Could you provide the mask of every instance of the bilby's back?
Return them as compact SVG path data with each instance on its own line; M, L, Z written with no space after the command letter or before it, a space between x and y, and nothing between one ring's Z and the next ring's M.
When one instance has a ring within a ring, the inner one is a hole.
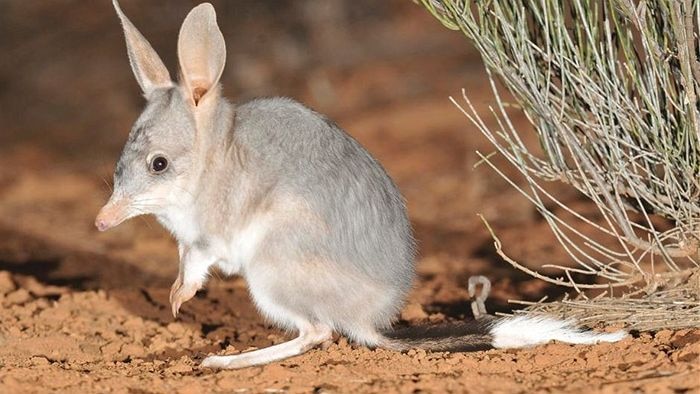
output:
M360 144L329 119L286 97L254 100L236 108L234 134L265 187L271 188L269 192L296 196L303 199L310 209L323 223L314 223L323 227L326 236L319 252L334 256L345 264L357 265L359 269L400 287L402 291L408 290L413 279L413 240L404 202L397 188L381 166Z

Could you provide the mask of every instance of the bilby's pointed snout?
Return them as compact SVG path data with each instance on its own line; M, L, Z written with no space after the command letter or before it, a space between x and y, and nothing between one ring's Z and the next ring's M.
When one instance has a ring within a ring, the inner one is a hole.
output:
M95 225L99 231L105 231L111 227L107 220L98 215L98 216L95 221Z
M99 231L105 231L118 225L126 219L128 214L127 209L128 205L125 200L114 201L110 200L106 205L101 208L95 220L95 225Z

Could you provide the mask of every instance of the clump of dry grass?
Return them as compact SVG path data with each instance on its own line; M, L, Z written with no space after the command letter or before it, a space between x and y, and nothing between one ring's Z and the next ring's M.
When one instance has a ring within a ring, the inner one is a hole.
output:
M561 273L547 276L520 264L506 255L493 231L497 252L512 265L546 281L575 289L579 294L577 299L531 305L528 310L554 312L587 321L624 322L639 330L668 327L700 326L700 187L700 66L697 35L700 22L700 0L627 0L515 1L420 0L446 27L462 31L480 53L486 65L496 103L492 111L499 127L491 130L470 103L467 93L452 101L508 161L518 169L525 182L513 182L483 153L480 158L521 192L539 211L575 264L571 266L549 266ZM507 116L507 104L496 87L495 78L499 79L534 126L542 152L535 152L527 146ZM596 205L600 219L595 220L562 202L545 185L554 181L563 182L577 189ZM587 296L586 289L605 289L595 299ZM593 277L589 280L573 280L582 276Z
M674 276L672 281L650 293L630 292L617 297L612 293L604 293L595 298L579 297L575 299L566 298L560 301L548 302L541 300L535 303L520 301L512 302L527 306L523 313L543 313L557 316L563 319L571 318L583 324L594 325L599 322L603 322L607 324L622 325L629 329L636 330L680 329L690 327L700 327L700 274L697 270L685 276L681 275Z

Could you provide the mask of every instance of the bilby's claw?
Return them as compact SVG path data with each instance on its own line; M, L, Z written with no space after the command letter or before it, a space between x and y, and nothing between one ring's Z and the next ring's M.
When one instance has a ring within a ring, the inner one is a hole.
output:
M181 304L178 302L174 302L172 303L171 304L172 314L174 318L177 318Z
M174 318L176 318L183 303L187 301L192 298L201 287L202 285L198 283L183 283L181 276L178 276L171 288L170 296L171 310Z
M178 276L174 282L171 287L171 290L169 296L169 301L172 305L173 303L175 294L182 285L182 280L181 275L178 275Z

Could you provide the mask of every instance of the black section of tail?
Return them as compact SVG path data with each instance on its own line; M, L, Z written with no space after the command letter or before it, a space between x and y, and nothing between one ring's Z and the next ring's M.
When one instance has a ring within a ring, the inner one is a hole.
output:
M384 339L383 347L401 351L406 351L412 349L421 349L433 351L467 352L491 349L493 338L489 332L495 318L485 317L478 320L430 325L413 326L394 330L389 330L382 332Z

